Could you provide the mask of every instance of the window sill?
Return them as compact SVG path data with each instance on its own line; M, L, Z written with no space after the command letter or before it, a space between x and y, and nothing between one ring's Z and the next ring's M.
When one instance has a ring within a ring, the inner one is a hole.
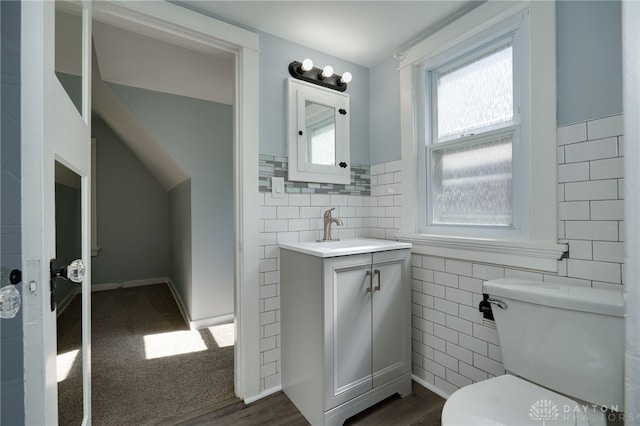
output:
M568 244L551 241L521 240L505 240L446 236L419 234L408 234L400 233L395 236L400 241L413 243L412 253L419 254L437 256L513 267L531 269L539 271L558 273L558 261L568 250Z

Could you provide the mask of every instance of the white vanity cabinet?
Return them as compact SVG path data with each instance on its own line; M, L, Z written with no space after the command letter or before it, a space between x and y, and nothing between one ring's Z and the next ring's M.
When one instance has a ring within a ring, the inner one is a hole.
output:
M281 247L281 315L282 389L312 425L329 424L342 424L346 419L395 393L405 396L411 392L410 315L410 250L405 248L331 257L319 257Z

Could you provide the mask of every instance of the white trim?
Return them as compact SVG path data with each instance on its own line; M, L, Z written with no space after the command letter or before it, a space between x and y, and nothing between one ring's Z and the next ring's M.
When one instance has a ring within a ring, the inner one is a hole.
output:
M190 320L187 309L174 284L170 278L167 278L166 281L172 294L174 299L176 302L182 317L186 325L191 329L189 325L190 324Z
M445 392L424 380L424 379L420 378L414 374L411 375L413 381L414 381L425 388L435 393L445 399L447 399L452 395Z
M637 24L640 19L640 1L622 1L622 26L623 102L624 120L624 160L625 228L625 294L626 307L625 324L625 416L629 423L640 418L640 359L638 355L640 348L640 269L638 259L640 255L640 171L638 164L640 157L640 125L638 121L640 114L640 35Z
M136 2L114 0L97 2L93 11L93 19L137 33L192 49L197 48L202 51L223 50L234 53L241 47L258 50L259 38L257 34L252 32L164 1L148 2Z
M97 230L97 167L96 169L97 161L97 144L95 138L91 138L91 256L96 257L100 249L98 245Z
M403 200L402 213L403 217L401 235L403 240L415 242L414 251L421 250L432 253L438 246L440 255L469 259L491 263L552 271L556 271L557 263L553 258L564 245L557 243L557 183L556 106L555 3L530 1L514 2L488 1L410 49L400 63L401 144L403 169L408 179L403 179L402 188ZM453 238L444 241L433 235L419 234L420 202L420 182L425 179L424 172L418 163L423 150L419 141L417 92L420 73L418 64L438 55L524 12L529 14L529 49L530 103L531 119L529 124L530 140L529 150L531 198L529 204L529 236L531 243L523 244L516 241L501 241L488 245L483 238L468 239L461 245L460 240ZM511 253L515 247L516 254Z
M511 1L491 0L468 12L439 31L428 37L409 49L399 63L399 69L410 67L429 58L434 57L453 48L463 41L476 36L481 33L526 10L531 4L527 1ZM555 4L551 4L554 9Z
M548 272L558 273L558 261L568 249L568 244L552 241L504 240L431 235L401 234L395 234L398 240L412 243L412 253L450 258L522 268Z
M122 288L122 283L118 282L114 282L116 283L110 283L92 284L91 289L92 292L106 291L113 290L120 288Z
M108 283L92 284L91 289L92 292L101 291L105 291L112 290L120 288L127 288L150 285L161 284L170 284L170 280L166 277L159 277L155 278L151 278Z
M205 328L219 325L232 323L234 320L234 313L225 314L219 315L212 317L191 321L189 323L190 330L196 330Z
M167 2L140 2L103 1L94 3L94 19L142 34L200 51L225 50L234 54L236 58L234 112L234 207L236 244L234 252L235 260L235 307L236 337L234 371L236 395L242 399L252 398L260 395L259 296L258 212L258 139L259 69L258 50L259 38L256 34Z
M263 391L259 394L255 396L245 399L245 404L249 404L258 400L266 397L276 393L282 390L282 387L279 385L274 387L267 389Z

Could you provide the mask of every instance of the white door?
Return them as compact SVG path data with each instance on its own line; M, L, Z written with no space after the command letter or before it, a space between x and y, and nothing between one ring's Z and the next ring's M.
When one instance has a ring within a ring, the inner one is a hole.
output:
M395 250L385 252L373 253L373 295L372 299L373 347L372 359L373 371L373 386L377 387L410 371L410 329L411 308L409 279L410 275L410 250Z
M90 385L90 183L91 167L90 115L91 109L90 92L91 8L91 1L45 1L22 1L21 38L21 119L22 227L25 399L25 420L27 425L54 425L58 423L56 350L56 311L52 311L49 263L55 256L55 162L59 163L79 176L81 201L81 254L86 267L85 277L82 283L82 351L81 359L83 367L83 424L91 424ZM71 53L79 51L79 56Z
M327 385L325 389L325 412L372 389L372 375L371 362L372 352L371 319L371 253L331 258L324 261L324 271L325 353L325 378Z

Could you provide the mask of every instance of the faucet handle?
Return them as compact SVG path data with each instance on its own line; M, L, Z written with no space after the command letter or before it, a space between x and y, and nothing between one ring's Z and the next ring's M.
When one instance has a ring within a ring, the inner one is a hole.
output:
M327 218L331 218L332 216L331 212L334 210L335 210L335 208L331 208L327 210L324 213L324 217Z

